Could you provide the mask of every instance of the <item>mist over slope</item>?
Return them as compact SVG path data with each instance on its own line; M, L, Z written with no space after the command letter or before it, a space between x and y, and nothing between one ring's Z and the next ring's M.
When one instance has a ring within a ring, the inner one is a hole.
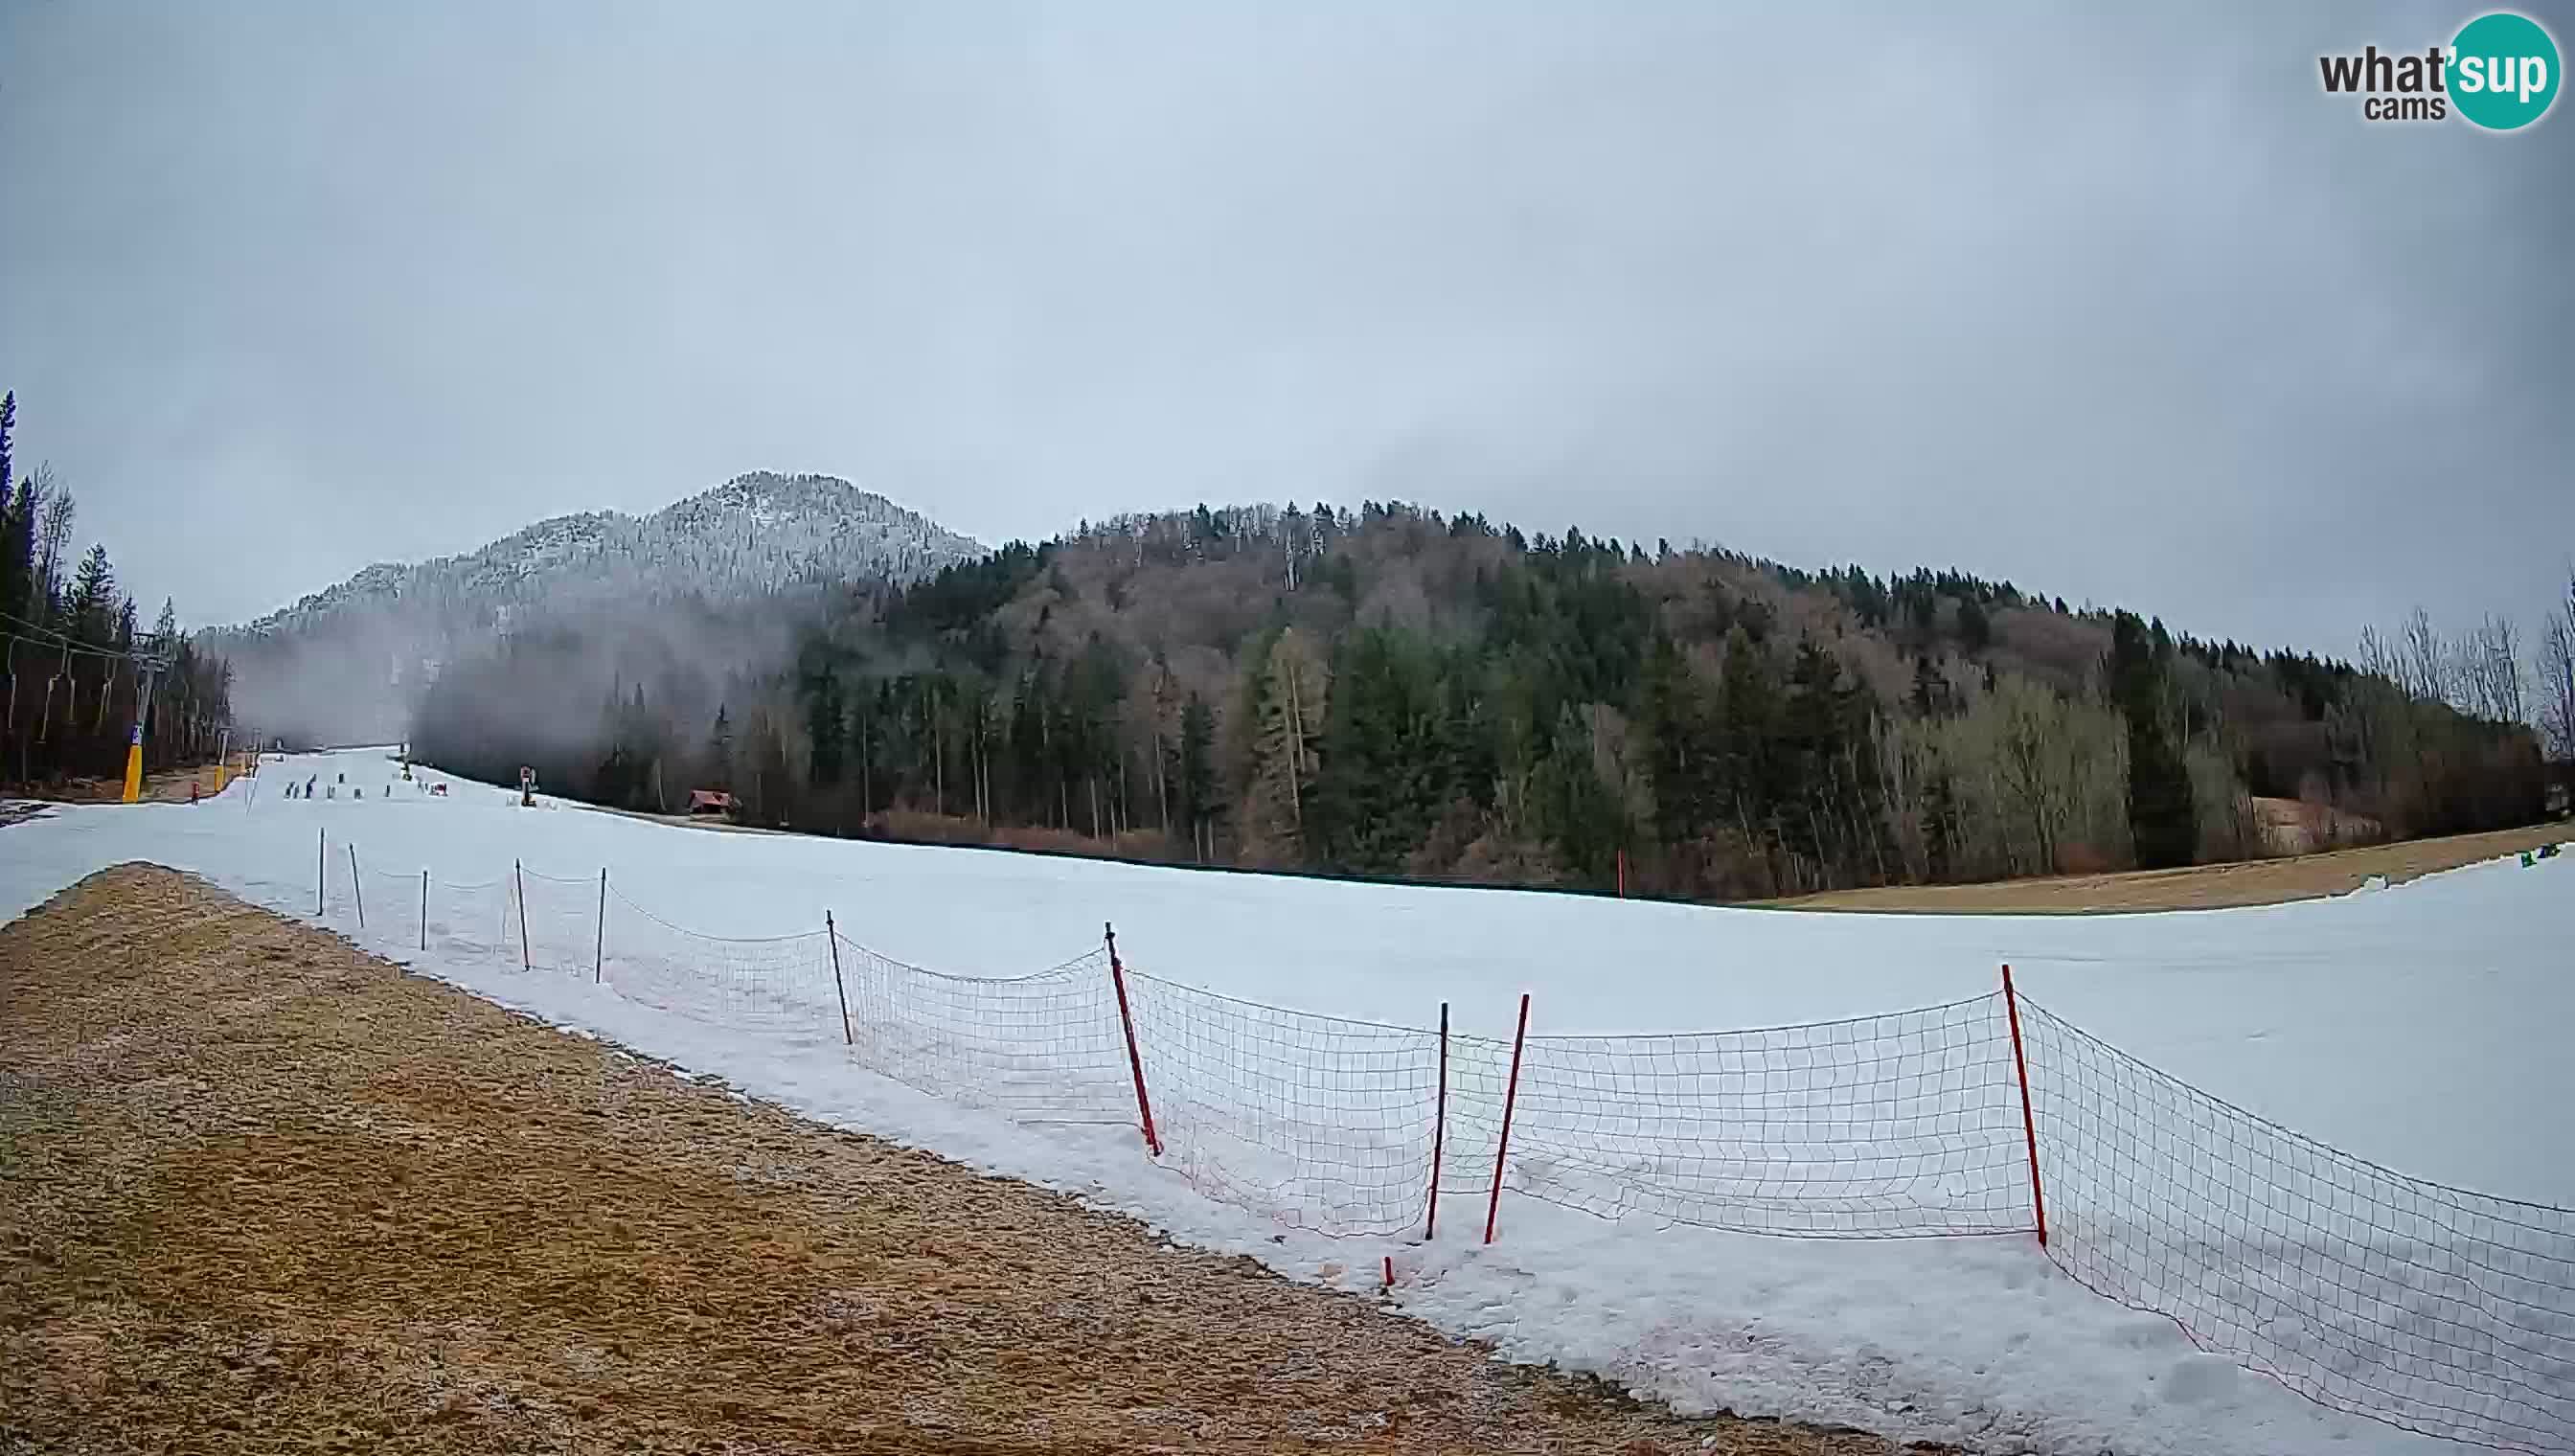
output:
M546 519L474 552L411 565L383 563L254 623L201 635L201 644L234 664L236 715L258 730L314 741L383 740L401 736L421 696L443 665L551 614L667 614L685 622L700 606L736 604L822 582L912 583L985 553L982 546L886 499L831 476L751 473L644 517L597 511Z

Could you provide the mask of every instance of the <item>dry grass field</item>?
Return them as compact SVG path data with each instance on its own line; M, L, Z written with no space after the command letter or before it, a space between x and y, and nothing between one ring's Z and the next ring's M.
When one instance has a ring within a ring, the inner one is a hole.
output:
M2562 821L2533 827L2353 848L2279 858L2161 870L2063 876L1967 884L1897 886L1837 891L1771 902L1779 907L1896 912L1961 913L2072 913L2214 908L2274 903L2349 892L2375 875L2393 883L2575 837L2575 825Z

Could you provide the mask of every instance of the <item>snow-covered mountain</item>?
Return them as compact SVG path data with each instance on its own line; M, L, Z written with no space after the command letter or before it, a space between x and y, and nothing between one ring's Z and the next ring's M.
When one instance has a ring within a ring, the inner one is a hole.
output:
M397 732L413 693L457 651L488 643L541 606L550 612L608 608L631 612L695 597L719 604L815 582L913 582L985 553L983 545L833 476L751 473L644 517L594 511L543 520L475 552L416 564L381 563L247 626L210 631L198 640L235 664L235 713L248 724L333 737Z

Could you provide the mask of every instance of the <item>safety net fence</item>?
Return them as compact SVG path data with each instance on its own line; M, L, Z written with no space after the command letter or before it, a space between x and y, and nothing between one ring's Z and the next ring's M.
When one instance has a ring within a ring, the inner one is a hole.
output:
M855 1064L922 1092L1034 1124L1125 1125L1165 1167L1207 1196L1300 1229L1333 1236L1493 1237L1500 1191L1606 1218L1818 1239L2034 1234L2062 1271L2107 1299L2172 1318L2190 1339L2324 1405L2425 1434L2501 1449L2575 1455L2575 1212L2467 1192L2395 1173L2304 1138L2193 1088L2069 1024L2011 989L1918 1009L1780 1027L1661 1035L1530 1036L1499 1038L1420 1028L1323 1015L1226 996L1124 964L1113 941L1030 975L966 977L873 951L824 915L813 929L767 938L705 936L626 897L610 875L558 876L515 865L496 880L450 884L428 871L374 870L354 851L316 886L325 920L392 952L422 947L536 973L589 979L626 998L708 1023L841 1048Z
M2172 1317L2200 1347L2230 1356L2319 1403L2430 1435L2513 1450L2575 1452L2575 1211L2488 1197L2397 1174L2298 1135L2177 1081L2020 998L2049 1255L2078 1282L2119 1303Z

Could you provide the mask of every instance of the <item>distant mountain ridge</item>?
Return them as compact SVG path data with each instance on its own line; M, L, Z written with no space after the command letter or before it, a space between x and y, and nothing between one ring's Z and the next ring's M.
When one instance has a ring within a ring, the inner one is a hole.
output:
M223 637L275 634L367 604L428 598L464 606L508 607L542 594L551 603L603 594L610 597L697 595L723 600L817 576L910 582L986 553L985 547L889 500L834 477L756 472L641 517L613 511L576 513L543 520L477 550L415 564L381 563L243 627L217 630Z
M508 631L532 609L639 608L693 597L721 604L810 582L863 581L908 584L987 553L981 544L835 476L754 472L642 517L606 510L545 519L475 551L414 564L381 563L250 624L201 633L199 643L235 664L235 713L252 726L331 737L399 730L410 698L456 650Z

